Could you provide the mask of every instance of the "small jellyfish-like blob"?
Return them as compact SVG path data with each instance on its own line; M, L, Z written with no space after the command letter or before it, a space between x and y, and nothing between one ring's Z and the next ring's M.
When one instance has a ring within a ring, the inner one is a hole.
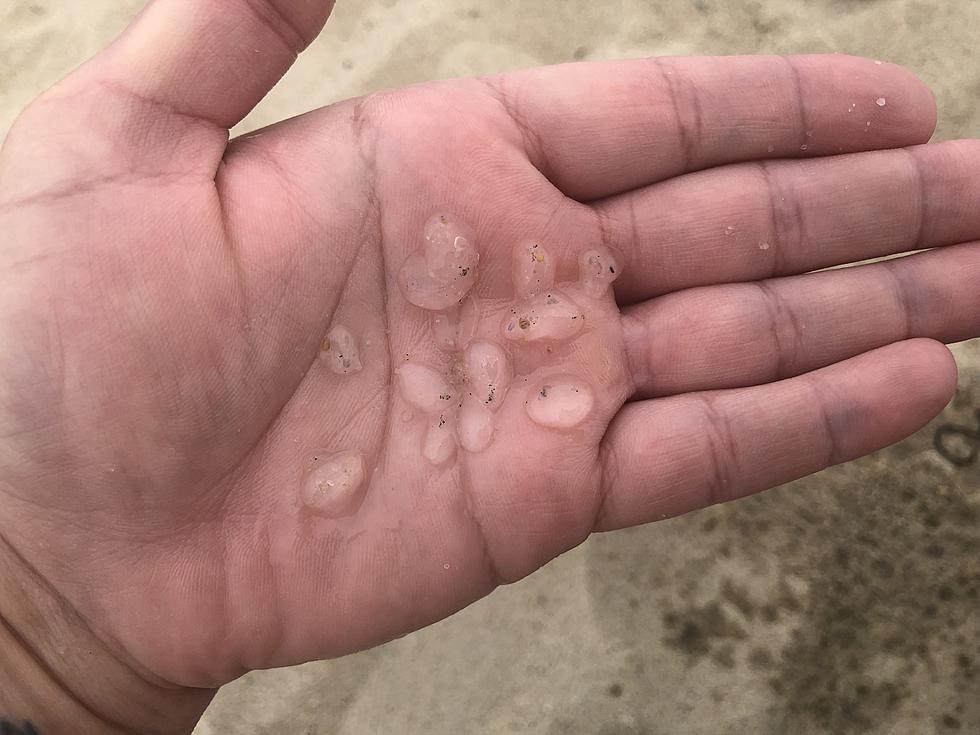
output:
M407 300L414 305L427 310L441 311L449 308L461 301L476 283L479 256L472 231L467 226L448 215L438 214L429 220L424 229L424 245L408 257L398 274L398 281Z
M503 319L501 329L502 336L509 341L528 342L543 340L561 341L571 339L584 328L585 316L581 309L566 295L556 290L552 290L517 304Z
M395 376L398 389L404 399L415 408L426 413L433 413L445 410L447 406L451 404L454 398L454 391L446 380L439 372L432 368L418 363L409 362L401 365L395 370Z
M358 453L351 450L333 454L326 453L315 456L304 478L301 493L304 504L313 511L319 514L335 518L349 516L357 511L362 502L365 476L365 467L363 457Z
M460 445L465 450L472 453L478 453L489 447L492 441L494 432L494 417L487 405L477 398L468 396L459 410L458 416L457 433Z
M359 351L356 339L347 327L340 325L334 325L321 343L320 359L324 361L332 372L339 375L345 375L358 372L363 368L359 355Z
M502 403L513 377L513 370L509 359L504 351L495 343L484 341L476 341L464 353L464 363L469 387L473 397L485 405L492 411L496 411Z
M460 303L455 304L448 309L433 316L431 324L432 335L438 347L444 350L451 351L465 349L472 340L476 333L479 321L480 310L478 301L475 296L471 294Z
M593 390L581 380L567 377L557 377L551 380L542 382L525 403L527 413L533 422L548 428L561 429L575 428L591 414L594 404Z
M455 456L456 448L456 440L453 421L449 415L439 414L434 416L427 428L423 438L422 451L423 456L431 463L437 466L444 464L449 461Z
M584 291L590 297L596 299L602 298L608 292L610 285L618 279L621 269L612 252L605 248L586 250L580 257L580 281Z
M555 282L557 262L554 256L538 243L534 241L525 241L518 244L515 249L513 261L513 277L517 298L527 298L552 288Z

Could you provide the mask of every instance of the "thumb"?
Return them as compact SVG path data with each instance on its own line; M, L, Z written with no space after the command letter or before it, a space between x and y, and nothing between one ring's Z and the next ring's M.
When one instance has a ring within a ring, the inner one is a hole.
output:
M114 43L36 101L14 122L0 154L0 188L8 201L29 201L41 195L74 190L81 183L166 175L214 175L228 142L228 131L262 99L321 30L333 8L334 0L152 0Z
M228 129L239 122L265 95L320 32L334 5L334 0L153 0L115 43L78 73L117 85L139 99Z

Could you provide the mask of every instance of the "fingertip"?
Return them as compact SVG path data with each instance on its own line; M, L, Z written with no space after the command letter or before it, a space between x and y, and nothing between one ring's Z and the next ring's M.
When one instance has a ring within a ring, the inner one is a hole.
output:
M908 369L913 371L910 380L913 384L917 383L922 386L921 397L924 412L929 414L927 421L940 412L952 399L956 391L958 376L958 368L954 357L946 345L938 341L926 338L916 338L902 344L908 352Z
M886 401L880 407L889 406L891 410L881 414L883 434L889 440L881 446L903 439L919 430L944 410L954 395L957 383L957 366L949 349L942 343L926 338L916 338L886 346L878 351L885 359L881 386L883 390L878 399Z
M901 65L864 57L836 54L805 57L805 63L825 70L834 81L833 87L839 95L835 103L843 105L847 112L838 118L852 123L872 140L875 148L907 146L928 142L936 130L938 111L936 98L929 86L913 71Z
M932 89L917 73L906 67L890 63L880 62L881 67L891 70L896 75L896 85L900 85L907 95L910 114L909 124L910 124L909 134L915 138L917 143L927 143L935 133L938 123L938 104L936 96ZM872 62L878 66L879 62Z
M842 363L843 371L834 379L828 381L830 368L822 373L826 389L846 398L840 405L839 425L845 428L839 434L846 437L840 444L851 449L843 454L847 461L903 440L921 429L940 413L950 401L956 387L956 365L948 349L942 343L926 338L915 338L882 347ZM833 390L842 386L844 390Z

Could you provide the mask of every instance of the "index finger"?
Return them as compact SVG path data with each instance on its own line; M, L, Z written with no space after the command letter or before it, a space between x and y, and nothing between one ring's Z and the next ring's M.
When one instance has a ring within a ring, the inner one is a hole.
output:
M892 64L836 54L832 55L669 58L571 64L529 70L484 80L520 129L530 161L567 196L589 202L692 171L748 160L819 156L907 146L929 141L936 125L936 105L930 90L910 72Z

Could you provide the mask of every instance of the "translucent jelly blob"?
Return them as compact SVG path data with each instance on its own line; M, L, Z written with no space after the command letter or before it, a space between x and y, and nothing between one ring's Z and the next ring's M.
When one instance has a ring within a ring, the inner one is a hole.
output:
M423 456L431 463L438 466L450 461L455 455L456 451L455 423L452 416L444 414L438 414L433 416L427 428L423 438L422 449Z
M581 254L579 262L580 282L585 292L589 297L597 299L602 297L608 292L610 285L620 276L620 266L612 252L605 248L589 249Z
M504 338L513 341L526 342L542 340L567 340L578 334L584 327L585 316L581 309L566 295L556 290L551 290L519 303L504 317L501 329Z
M351 451L346 451L334 454L318 454L312 459L310 467L304 478L301 491L302 499L305 505L318 514L336 518L350 515L357 511L362 501L365 482L365 469L363 457L359 453Z
M437 214L425 225L423 246L408 257L398 274L398 281L407 300L420 308L438 311L448 309L461 300L476 284L479 255L475 245L474 236L470 228L449 215Z
M321 351L319 356L335 374L342 375L359 372L362 368L356 339L349 329L341 325L335 325L321 343Z
M431 329L433 338L439 348L447 351L464 350L476 334L480 313L479 304L475 296L471 294L458 303L444 311L434 315L431 322Z
M456 393L443 376L437 370L422 364L409 362L401 365L395 370L395 378L398 389L403 398L412 406L426 413L433 413L446 410L447 406L451 405Z
M474 398L486 405L492 412L500 406L513 378L513 371L509 359L504 351L497 345L491 342L478 341L471 344L464 354L465 371L468 379L468 387Z
M552 288L555 282L557 262L553 255L546 250L541 244L534 241L525 241L518 244L515 249L513 264L513 278L517 297L524 299Z
M527 412L532 421L547 428L562 429L574 428L583 422L591 414L594 404L594 395L592 389L585 383L578 379L561 376L541 383L525 402Z
M465 450L472 453L480 452L489 447L492 441L494 432L494 415L484 402L475 397L467 396L459 410L457 430L460 446Z

